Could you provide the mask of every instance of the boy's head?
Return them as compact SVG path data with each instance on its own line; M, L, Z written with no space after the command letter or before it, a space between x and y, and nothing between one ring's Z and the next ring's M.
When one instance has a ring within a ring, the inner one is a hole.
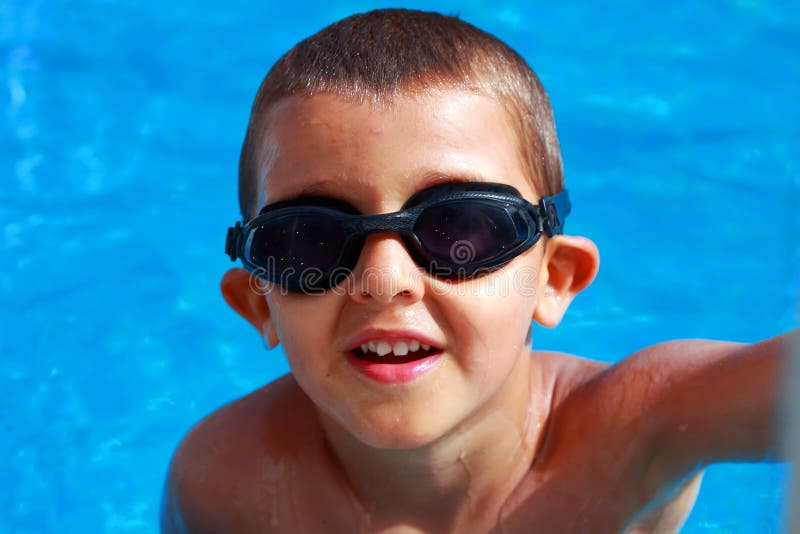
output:
M365 443L388 448L416 447L444 436L472 416L509 413L526 393L531 362L528 339L532 318L547 326L556 326L573 296L589 284L597 269L597 249L587 239L557 234L540 247L531 236L541 236L543 224L534 224L535 201L563 189L561 165L549 103L537 79L517 54L491 36L456 19L433 14L391 9L345 19L296 46L270 71L257 96L241 158L240 199L246 220L261 212L249 229L228 241L258 243L246 253L238 246L235 255L258 254L263 263L284 262L280 273L339 262L354 247L356 254L345 281L313 296L300 292L254 291L248 271L232 268L221 282L226 301L261 332L269 348L282 343L295 380L319 409L329 432L335 427ZM421 267L415 256L414 238L421 249L443 243L438 258L454 251L451 246L466 242L499 257L505 248L514 255L480 278L444 279ZM451 206L440 188L459 191L461 201L470 187L493 196ZM366 236L356 225L375 224L376 220L391 222ZM420 208L420 197L439 205L437 209ZM402 229L403 221L414 226L412 233ZM515 191L503 197L498 190Z
M290 96L308 96L323 93L336 95L347 100L388 105L399 95L416 95L431 89L453 89L486 95L498 101L506 111L519 142L519 158L538 195L553 195L563 189L563 171L556 132L548 97L534 72L516 52L495 37L457 18L434 13L397 9L385 9L352 16L339 21L302 41L281 57L263 81L256 97L241 154L239 170L239 201L243 217L249 220L258 210L259 191L263 184L269 111L280 101Z

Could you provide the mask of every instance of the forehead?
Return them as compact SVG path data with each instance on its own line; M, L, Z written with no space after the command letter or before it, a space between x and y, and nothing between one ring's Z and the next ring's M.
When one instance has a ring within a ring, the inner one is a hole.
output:
M347 200L364 211L397 209L413 193L437 182L455 180L502 182L514 186L529 198L536 198L522 165L519 141L505 108L495 100L487 96L452 90L427 92L421 95L402 95L385 104L354 102L329 94L289 98L275 104L267 120L265 140L261 148L258 207L280 200L308 194L335 196Z

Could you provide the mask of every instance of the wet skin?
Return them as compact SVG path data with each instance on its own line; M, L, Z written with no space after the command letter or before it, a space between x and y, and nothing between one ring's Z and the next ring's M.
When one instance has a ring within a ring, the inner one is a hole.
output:
M213 413L188 434L175 454L167 482L162 524L165 531L217 532L468 531L571 532L676 531L691 508L699 483L698 469L712 461L762 458L773 450L774 385L785 339L779 338L752 346L710 341L678 341L646 348L613 365L567 355L529 350L530 321L556 327L573 297L592 281L599 262L596 248L588 239L566 235L544 240L496 272L474 280L448 283L421 273L396 235L370 235L346 291L312 295L253 292L247 272L233 268L222 281L227 302L260 331L269 347L282 343L293 373ZM395 212L412 194L441 181L464 180L509 183L533 203L539 197L521 165L519 145L504 108L487 96L452 91L398 97L388 105L352 103L331 95L287 99L274 107L260 153L263 173L258 205L311 193L343 199L365 214ZM377 337L422 335L438 349L436 364L406 383L386 383L369 378L347 357L352 340L367 331Z

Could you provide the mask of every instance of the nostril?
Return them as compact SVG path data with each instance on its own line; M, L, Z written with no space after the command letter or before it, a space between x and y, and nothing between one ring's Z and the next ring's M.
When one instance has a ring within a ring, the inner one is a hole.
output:
M388 238L377 236L369 236L377 241L372 241L368 239L354 271L354 280L356 291L352 292L353 297L363 302L371 300L378 300L387 304L397 297L409 302L422 296L421 289L420 271L415 264L404 247L404 243L394 236Z

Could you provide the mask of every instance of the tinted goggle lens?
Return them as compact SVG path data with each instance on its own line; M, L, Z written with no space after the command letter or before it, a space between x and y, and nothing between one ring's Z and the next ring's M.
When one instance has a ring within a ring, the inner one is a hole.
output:
M347 236L341 221L331 215L324 213L297 214L273 218L255 227L248 238L249 242L247 248L250 263L265 269L268 279L277 279L280 274L292 269L297 272L309 269L316 269L324 273L339 267L342 252Z
M429 207L421 212L414 225L414 231L424 251L439 264L467 265L474 262L478 263L493 259L517 241L517 228L507 210L487 202L457 200Z

